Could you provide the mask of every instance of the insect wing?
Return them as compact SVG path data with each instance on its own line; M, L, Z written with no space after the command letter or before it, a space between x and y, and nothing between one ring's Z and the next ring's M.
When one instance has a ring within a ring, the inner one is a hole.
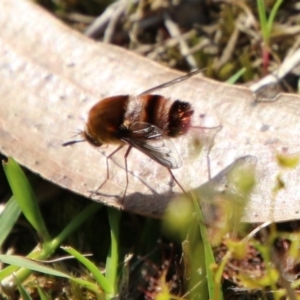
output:
M164 137L163 138L162 130L155 126L151 124L140 122L136 122L130 127L131 131L130 137L122 138L122 140L138 150L139 150L152 159L162 165L170 169L181 168L182 164L181 158L177 152L175 147L171 141Z
M202 69L198 69L198 70L190 72L182 76L176 78L172 80L159 85L154 87L147 90L146 90L140 94L139 95L139 96L152 93L153 92L157 90L169 87L175 84L183 81L197 74L198 74L204 70Z
M144 139L144 140L157 138L163 136L163 131L154 125L144 122L134 122L129 128L132 134L133 138Z

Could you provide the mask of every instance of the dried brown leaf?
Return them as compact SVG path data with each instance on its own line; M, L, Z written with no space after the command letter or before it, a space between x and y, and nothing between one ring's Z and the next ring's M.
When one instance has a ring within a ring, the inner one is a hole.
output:
M104 97L119 94L136 94L178 76L177 72L168 70L137 55L111 45L96 43L70 29L33 3L23 0L16 1L2 0L0 14L0 93L1 97L0 122L0 152L15 158L23 165L47 179L61 186L87 196L101 184L106 176L105 156L85 143L63 148L61 144L71 139L74 132L84 126L84 116L95 102ZM213 177L241 156L250 155L256 157L257 185L245 214L244 221L257 222L271 220L278 221L298 218L300 203L300 167L290 170L280 170L276 158L278 153L299 153L299 97L285 94L275 102L254 103L253 95L249 90L201 78L197 76L162 91L163 95L192 102L195 109L194 125L211 126L223 125L216 136L210 154L210 164ZM167 170L134 149L128 159L129 169L135 172L129 175L130 182L124 208L140 214L160 217L173 194ZM210 131L192 130L190 134L173 141L183 160L184 166L173 173L186 189L198 187L208 180L206 152L198 149L198 140L207 146L206 138ZM122 196L125 184L124 162L122 152L113 157L122 167L110 162L111 179L101 190L108 196L100 196L95 200L117 207L121 206L118 196ZM285 188L273 195L278 172L285 183ZM110 146L100 149L108 155L114 148Z

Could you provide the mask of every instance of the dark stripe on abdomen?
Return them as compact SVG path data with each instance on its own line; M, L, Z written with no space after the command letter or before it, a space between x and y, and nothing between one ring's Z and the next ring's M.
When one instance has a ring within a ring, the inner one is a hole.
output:
M149 97L146 99L145 108L146 118L145 122L155 125L158 125L157 118L161 117L160 116L161 106L163 103L162 103L165 99L163 96L159 95L146 95Z

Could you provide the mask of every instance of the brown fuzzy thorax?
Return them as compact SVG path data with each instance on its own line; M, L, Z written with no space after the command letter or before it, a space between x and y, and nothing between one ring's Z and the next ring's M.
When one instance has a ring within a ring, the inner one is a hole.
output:
M100 146L103 144L119 144L122 142L117 138L116 134L123 123L128 101L128 95L122 96L117 96L105 98L96 103L89 111L88 118L84 134L88 142L89 142L95 146Z

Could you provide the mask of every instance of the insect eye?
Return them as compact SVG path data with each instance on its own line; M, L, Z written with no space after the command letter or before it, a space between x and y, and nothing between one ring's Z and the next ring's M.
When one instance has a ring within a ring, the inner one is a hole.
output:
M103 145L101 144L103 143L99 142L93 138L85 131L84 130L83 135L87 142L88 142L92 145L96 147L99 147Z

